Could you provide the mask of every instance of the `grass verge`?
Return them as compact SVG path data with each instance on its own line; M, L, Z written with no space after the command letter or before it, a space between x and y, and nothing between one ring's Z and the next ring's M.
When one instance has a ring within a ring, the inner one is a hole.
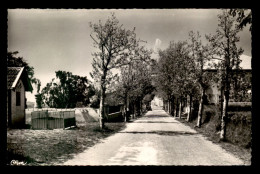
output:
M209 140L216 144L220 145L220 146L228 152L232 154L243 161L245 165L251 165L251 148L248 148L242 147L229 141L220 141L219 131L213 130L214 129L213 126L210 125L205 123L206 124L202 124L201 128L195 127L197 119L190 122L188 122L184 119L175 118L177 119L177 120L186 125L194 129L199 133L201 134Z
M61 164L71 158L75 155L82 152L88 148L98 143L103 139L125 128L126 124L123 122L110 123L106 123L106 129L100 130L98 121L79 125L75 128L67 130L60 129L48 130L15 129L9 130L7 132L7 159L8 165L12 164L23 164L31 166L46 165L56 165ZM12 162L16 161L16 163Z

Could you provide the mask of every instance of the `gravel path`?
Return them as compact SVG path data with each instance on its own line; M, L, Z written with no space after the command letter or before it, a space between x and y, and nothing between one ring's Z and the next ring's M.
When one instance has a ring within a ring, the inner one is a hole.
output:
M69 160L62 165L121 165L222 165L245 165L241 160L235 157L217 145L209 141L194 130L171 117L163 110L154 110L148 112L144 117L127 124L126 128L120 132L103 140L103 141L80 154L76 155L72 160Z

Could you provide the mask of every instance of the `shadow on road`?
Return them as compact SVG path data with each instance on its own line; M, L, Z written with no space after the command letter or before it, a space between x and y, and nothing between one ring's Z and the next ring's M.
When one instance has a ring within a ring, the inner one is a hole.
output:
M128 122L131 123L169 123L180 124L182 123L174 122L160 121L137 121L133 122Z
M154 115L150 114L142 117L143 118L158 118L169 117L171 116L164 115L166 116L158 115Z
M122 131L124 132L119 132L117 133L122 133L137 134L151 134L164 135L171 136L186 135L195 135L199 133L188 132L182 131L151 131L147 132L135 131Z

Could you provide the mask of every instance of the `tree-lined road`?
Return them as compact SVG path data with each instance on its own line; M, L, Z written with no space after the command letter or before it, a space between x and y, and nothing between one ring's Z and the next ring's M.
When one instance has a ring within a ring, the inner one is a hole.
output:
M172 117L170 117L164 110L154 110L148 112L145 116L138 119L133 122L127 124L126 128L120 132L105 139L100 143L75 156L72 160L67 161L62 165L143 165L244 165L243 161L235 157L224 150L219 146L209 141L190 127L184 125Z

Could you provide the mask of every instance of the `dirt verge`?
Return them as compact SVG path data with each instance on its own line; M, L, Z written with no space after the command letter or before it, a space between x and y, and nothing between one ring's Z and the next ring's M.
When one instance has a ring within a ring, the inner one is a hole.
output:
M21 129L13 129L7 131L7 159L8 165L12 164L37 166L40 165L56 165L65 161L72 158L76 154L80 153L99 142L103 139L125 128L125 123L121 122L113 123L106 123L106 129L100 130L98 122L90 122L92 123L83 124L79 125L75 128L67 130L60 129L50 130L43 130Z
M232 154L238 158L242 160L243 160L245 165L251 165L251 148L248 148L242 147L229 141L224 141L226 142L220 141L220 139L219 132L211 125L207 124L206 123L199 128L194 126L196 125L196 120L194 120L190 122L188 122L184 119L175 118L177 119L177 120L186 125L194 129L199 133L206 137L206 138L214 143L219 145L228 152ZM212 124L212 122L210 123Z

